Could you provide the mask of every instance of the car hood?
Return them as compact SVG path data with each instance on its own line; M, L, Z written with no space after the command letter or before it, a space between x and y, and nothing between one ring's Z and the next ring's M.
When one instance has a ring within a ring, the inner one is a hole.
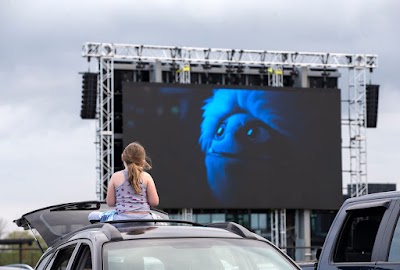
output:
M25 214L20 218L14 221L18 226L24 228L25 230L34 229L39 233L48 246L50 246L59 238L67 234L91 224L88 217L91 212L98 211L104 212L115 209L110 207L103 201L86 201L82 202L75 202L50 206L33 211ZM168 217L168 215L158 210L152 209L163 216Z

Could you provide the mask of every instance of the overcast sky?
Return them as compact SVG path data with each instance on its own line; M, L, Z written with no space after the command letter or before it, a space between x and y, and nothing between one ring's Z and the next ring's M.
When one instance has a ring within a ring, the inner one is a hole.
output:
M400 81L397 64L400 59L399 48L400 0L356 0L314 1L282 0L278 1L260 0L235 1L231 0L149 0L143 1L127 0L123 1L77 0L60 1L40 0L0 0L0 7L0 165L0 217L10 222L25 213L45 206L67 202L96 199L96 176L95 121L80 119L82 79L78 72L87 70L87 61L81 57L81 45L87 41L152 45L165 45L221 48L378 54L380 67L372 73L372 82L381 85L378 125L378 129L368 129L368 182L400 184L399 164L400 160L400 93L398 88ZM9 230L17 228L10 224Z

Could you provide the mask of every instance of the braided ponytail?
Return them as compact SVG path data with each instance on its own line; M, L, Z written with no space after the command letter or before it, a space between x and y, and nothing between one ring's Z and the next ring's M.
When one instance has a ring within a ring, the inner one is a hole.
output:
M143 170L143 169L134 163L130 163L129 165L128 163L128 178L129 182L136 194L140 194L141 193L140 180L140 175Z
M150 160L146 155L145 149L137 142L133 142L127 146L124 150L122 154L122 159L126 164L128 172L128 181L137 195L141 193L140 181L140 177L141 173L145 170L151 169L151 165L149 164Z

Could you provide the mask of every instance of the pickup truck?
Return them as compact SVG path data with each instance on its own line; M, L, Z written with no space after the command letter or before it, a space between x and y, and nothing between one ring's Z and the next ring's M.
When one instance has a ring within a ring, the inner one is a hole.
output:
M344 202L337 214L331 226L324 243L323 247L317 253L317 262L313 264L299 264L303 269L312 270L351 270L360 269L364 270L381 269L400 269L400 191L376 193L348 199Z

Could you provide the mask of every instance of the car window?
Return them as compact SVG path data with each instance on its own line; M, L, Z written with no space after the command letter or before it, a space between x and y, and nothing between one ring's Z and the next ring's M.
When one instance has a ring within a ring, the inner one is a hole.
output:
M400 216L397 221L397 222L393 236L391 242L389 253L388 261L391 262L399 262L400 260Z
M56 255L52 260L52 261L46 269L55 270L65 270L67 267L74 250L76 246L76 244L75 244L63 248L58 251Z
M383 207L373 207L373 208L353 210L348 212L344 226L341 230L335 249L335 253L333 258L334 262L370 262L375 240L379 227L381 221L386 209Z
M92 268L92 261L91 250L89 246L90 245L84 244L80 245L80 246L76 256L74 257L76 258L71 269L74 270L91 270Z
M104 246L103 257L104 270L126 270L130 269L141 270L163 270L168 269L181 270L185 270L189 269L194 270L227 270L268 269L272 270L285 269L292 270L297 268L289 259L269 244L260 241L240 239L188 238L184 239L148 239L106 243Z
M42 260L40 260L35 268L36 270L40 270L45 269L45 267L47 263L51 257L51 255L49 255L47 256L40 259Z

